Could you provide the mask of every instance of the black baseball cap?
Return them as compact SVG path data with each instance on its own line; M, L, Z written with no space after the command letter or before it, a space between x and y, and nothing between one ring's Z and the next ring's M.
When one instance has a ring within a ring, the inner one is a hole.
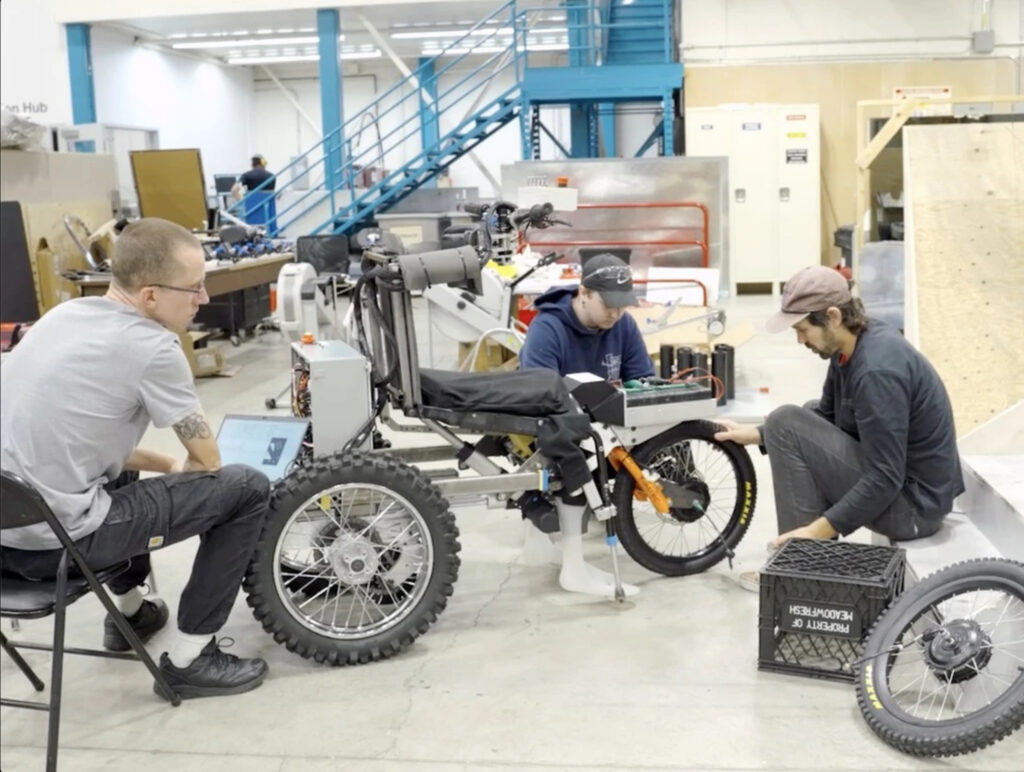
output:
M610 308L621 308L639 305L633 288L631 268L621 258L609 253L603 253L589 258L582 266L581 286L598 292L603 302Z

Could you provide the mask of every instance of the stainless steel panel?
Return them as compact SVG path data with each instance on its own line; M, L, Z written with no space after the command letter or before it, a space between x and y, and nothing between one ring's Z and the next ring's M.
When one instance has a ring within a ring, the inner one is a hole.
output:
M591 159L520 162L502 167L502 197L514 203L519 186L535 185L540 178L553 186L558 176L568 177L570 187L578 189L580 203L592 204L696 201L708 209L709 266L721 271L720 287L728 287L728 158L661 157L632 159ZM682 240L679 235L701 226L702 217L697 209L630 209L615 210L584 210L559 216L579 228L550 228L537 237L538 241L570 241L583 239L597 241L665 241ZM681 246L632 247L632 263L639 266L700 266L702 257L699 248ZM578 248L562 248L569 260L578 261Z

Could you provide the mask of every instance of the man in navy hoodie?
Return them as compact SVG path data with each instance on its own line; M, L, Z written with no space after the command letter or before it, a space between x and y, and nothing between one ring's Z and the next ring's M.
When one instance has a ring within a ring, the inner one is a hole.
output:
M577 288L553 288L533 302L539 313L529 327L524 346L519 354L522 369L538 367L555 370L562 375L577 372L589 372L613 382L655 375L654 366L635 320L623 309L637 305L629 266L615 255L600 253L583 264L581 283Z
M581 283L577 288L553 288L534 301L539 313L530 325L520 359L521 368L548 368L561 374L589 372L614 383L654 375L654 367L636 323L623 309L637 305L629 266L615 255L600 253L583 264ZM574 500L559 500L555 508L542 493L526 493L517 501L524 515L536 528L527 527L523 558L527 562L560 562L562 566L559 578L561 586L569 591L606 595L614 590L613 577L583 562L582 528L585 506ZM544 534L561 530L562 548L560 555ZM626 595L636 594L637 588L625 584Z

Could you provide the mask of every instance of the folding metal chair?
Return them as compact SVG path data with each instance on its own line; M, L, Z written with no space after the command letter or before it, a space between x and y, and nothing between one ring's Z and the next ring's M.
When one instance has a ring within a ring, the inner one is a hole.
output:
M16 619L35 619L54 615L54 631L52 645L9 641L0 631L0 644L38 692L44 691L44 684L18 652L18 648L52 651L50 699L47 703L0 698L1 705L49 712L49 720L46 757L46 772L56 771L62 689L63 657L65 653L120 659L137 659L143 662L160 688L174 706L180 705L180 697L170 686L102 584L129 568L130 560L98 571L91 570L64 528L38 492L28 483L16 475L4 471L0 473L0 529L16 528L46 522L64 548L54 580L34 581L4 573L0 585L0 617ZM91 591L97 596L135 653L65 647L65 608ZM69 575L69 567L73 567L75 573Z

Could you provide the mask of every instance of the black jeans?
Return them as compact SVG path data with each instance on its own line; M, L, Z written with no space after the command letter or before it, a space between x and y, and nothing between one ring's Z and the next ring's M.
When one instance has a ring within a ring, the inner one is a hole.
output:
M813 411L817 401L802 406L786 405L778 408L769 415L763 428L773 479L778 528L783 533L808 524L824 514L825 510L842 499L866 472L859 441ZM865 524L868 529L896 540L907 540L928 536L940 529L941 519L923 517L901 492L873 521Z
M131 558L131 567L107 584L114 594L123 594L142 584L150 572L150 551L199 535L200 545L178 608L178 628L188 634L214 634L223 626L239 590L240 584L267 516L270 484L261 472L243 465L231 465L214 472L190 472L149 478L111 489L112 505L104 522L97 530L75 542L91 569L101 569ZM3 568L30 578L47 579L55 576L62 550L29 551L3 548Z

